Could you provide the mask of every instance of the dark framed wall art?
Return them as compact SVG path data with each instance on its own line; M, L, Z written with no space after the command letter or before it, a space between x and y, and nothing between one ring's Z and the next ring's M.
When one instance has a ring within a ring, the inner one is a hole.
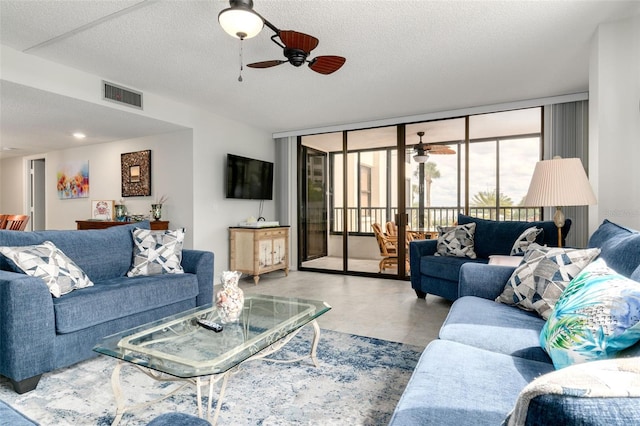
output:
M143 196L151 196L151 150L145 150L134 152L121 154L121 170L122 192L122 197Z

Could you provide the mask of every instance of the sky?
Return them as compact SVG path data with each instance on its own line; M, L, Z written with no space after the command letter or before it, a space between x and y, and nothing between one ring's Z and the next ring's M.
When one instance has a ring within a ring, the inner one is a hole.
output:
M540 156L539 148L540 144L539 137L500 142L500 192L512 199L516 206L525 196L536 164ZM477 193L481 191L493 191L497 186L496 171L496 146L495 142L474 143L470 149L470 199ZM457 155L431 155L428 161L435 163L442 176L438 179L434 179L431 189L431 205L435 207L452 207L457 205ZM413 167L417 167L417 163L413 163Z

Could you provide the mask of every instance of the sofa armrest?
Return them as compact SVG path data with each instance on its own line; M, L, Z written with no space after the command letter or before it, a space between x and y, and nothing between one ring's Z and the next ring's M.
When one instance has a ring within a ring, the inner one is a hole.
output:
M601 360L572 365L540 376L528 384L520 393L513 410L508 417L508 425L575 424L588 425L623 425L640 424L640 357Z
M25 274L0 270L0 374L5 376L17 382L37 376L53 368L52 362L54 353L55 321L52 296L46 284L42 279L29 276Z
M531 426L544 424L573 425L635 425L640 424L640 397L594 398L586 398L578 396L560 395L552 395L548 394L536 397L530 403L527 415L525 426Z
M420 285L421 280L420 275L420 261L422 257L435 254L437 247L437 240L414 240L409 243L409 251L410 271L413 271L410 276L412 287L415 290L420 291L421 286Z
M475 296L487 299L494 300L502 293L505 285L511 276L516 267L509 266L493 265L474 263L469 263L463 264L460 270L459 286L458 289L459 297L468 296Z
M196 302L197 306L200 306L213 303L214 283L214 254L208 251L194 250L189 250L185 249L182 253L182 260L181 265L186 273L192 273L197 275L199 291Z

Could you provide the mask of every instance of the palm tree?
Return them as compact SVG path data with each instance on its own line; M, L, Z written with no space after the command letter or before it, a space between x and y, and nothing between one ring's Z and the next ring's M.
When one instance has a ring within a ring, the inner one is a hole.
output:
M481 191L475 194L470 202L470 206L475 207L479 207L490 208L490 219L495 220L497 215L496 214L497 211L496 206L502 207L506 207L513 206L513 200L508 196L500 192L499 199L499 203L496 203L497 199L496 193L496 189L489 191Z
M442 177L436 163L432 162L427 162L420 165L414 172L414 177L416 177L419 183L416 188L414 185L413 190L418 192L419 206L419 224L422 225L430 226L430 211L428 208L431 207L431 187L433 180ZM420 182L420 170L424 169L424 182ZM427 220L425 225L424 218L424 208L427 208ZM423 187L424 194L420 191Z
M425 181L426 185L425 190L426 207L431 207L431 184L433 183L433 179L437 179L441 177L440 171L438 169L436 163L432 162L425 162Z

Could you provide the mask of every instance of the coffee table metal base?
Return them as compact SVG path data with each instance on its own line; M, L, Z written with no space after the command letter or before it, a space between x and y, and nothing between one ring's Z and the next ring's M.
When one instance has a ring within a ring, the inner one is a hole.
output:
M195 385L198 411L198 417L204 418L202 406L202 386L208 386L207 419L215 426L219 416L229 376L240 371L241 366L248 362L258 360L279 363L290 363L300 361L308 357L304 356L294 359L272 359L267 357L278 351L288 343L292 338L296 336L302 328L293 332L223 373L192 378L182 378L163 373L119 359L111 377L111 382L116 402L116 414L112 426L118 425L125 413L150 406L175 394L190 384ZM126 365L135 367L154 380L161 381L184 382L162 396L151 401L127 406L125 403L125 399L120 380L121 368ZM320 329L315 319L309 323L313 326L314 334L309 355L315 367L318 367L317 356L317 348L320 336ZM222 380L214 415L211 417L214 385Z

